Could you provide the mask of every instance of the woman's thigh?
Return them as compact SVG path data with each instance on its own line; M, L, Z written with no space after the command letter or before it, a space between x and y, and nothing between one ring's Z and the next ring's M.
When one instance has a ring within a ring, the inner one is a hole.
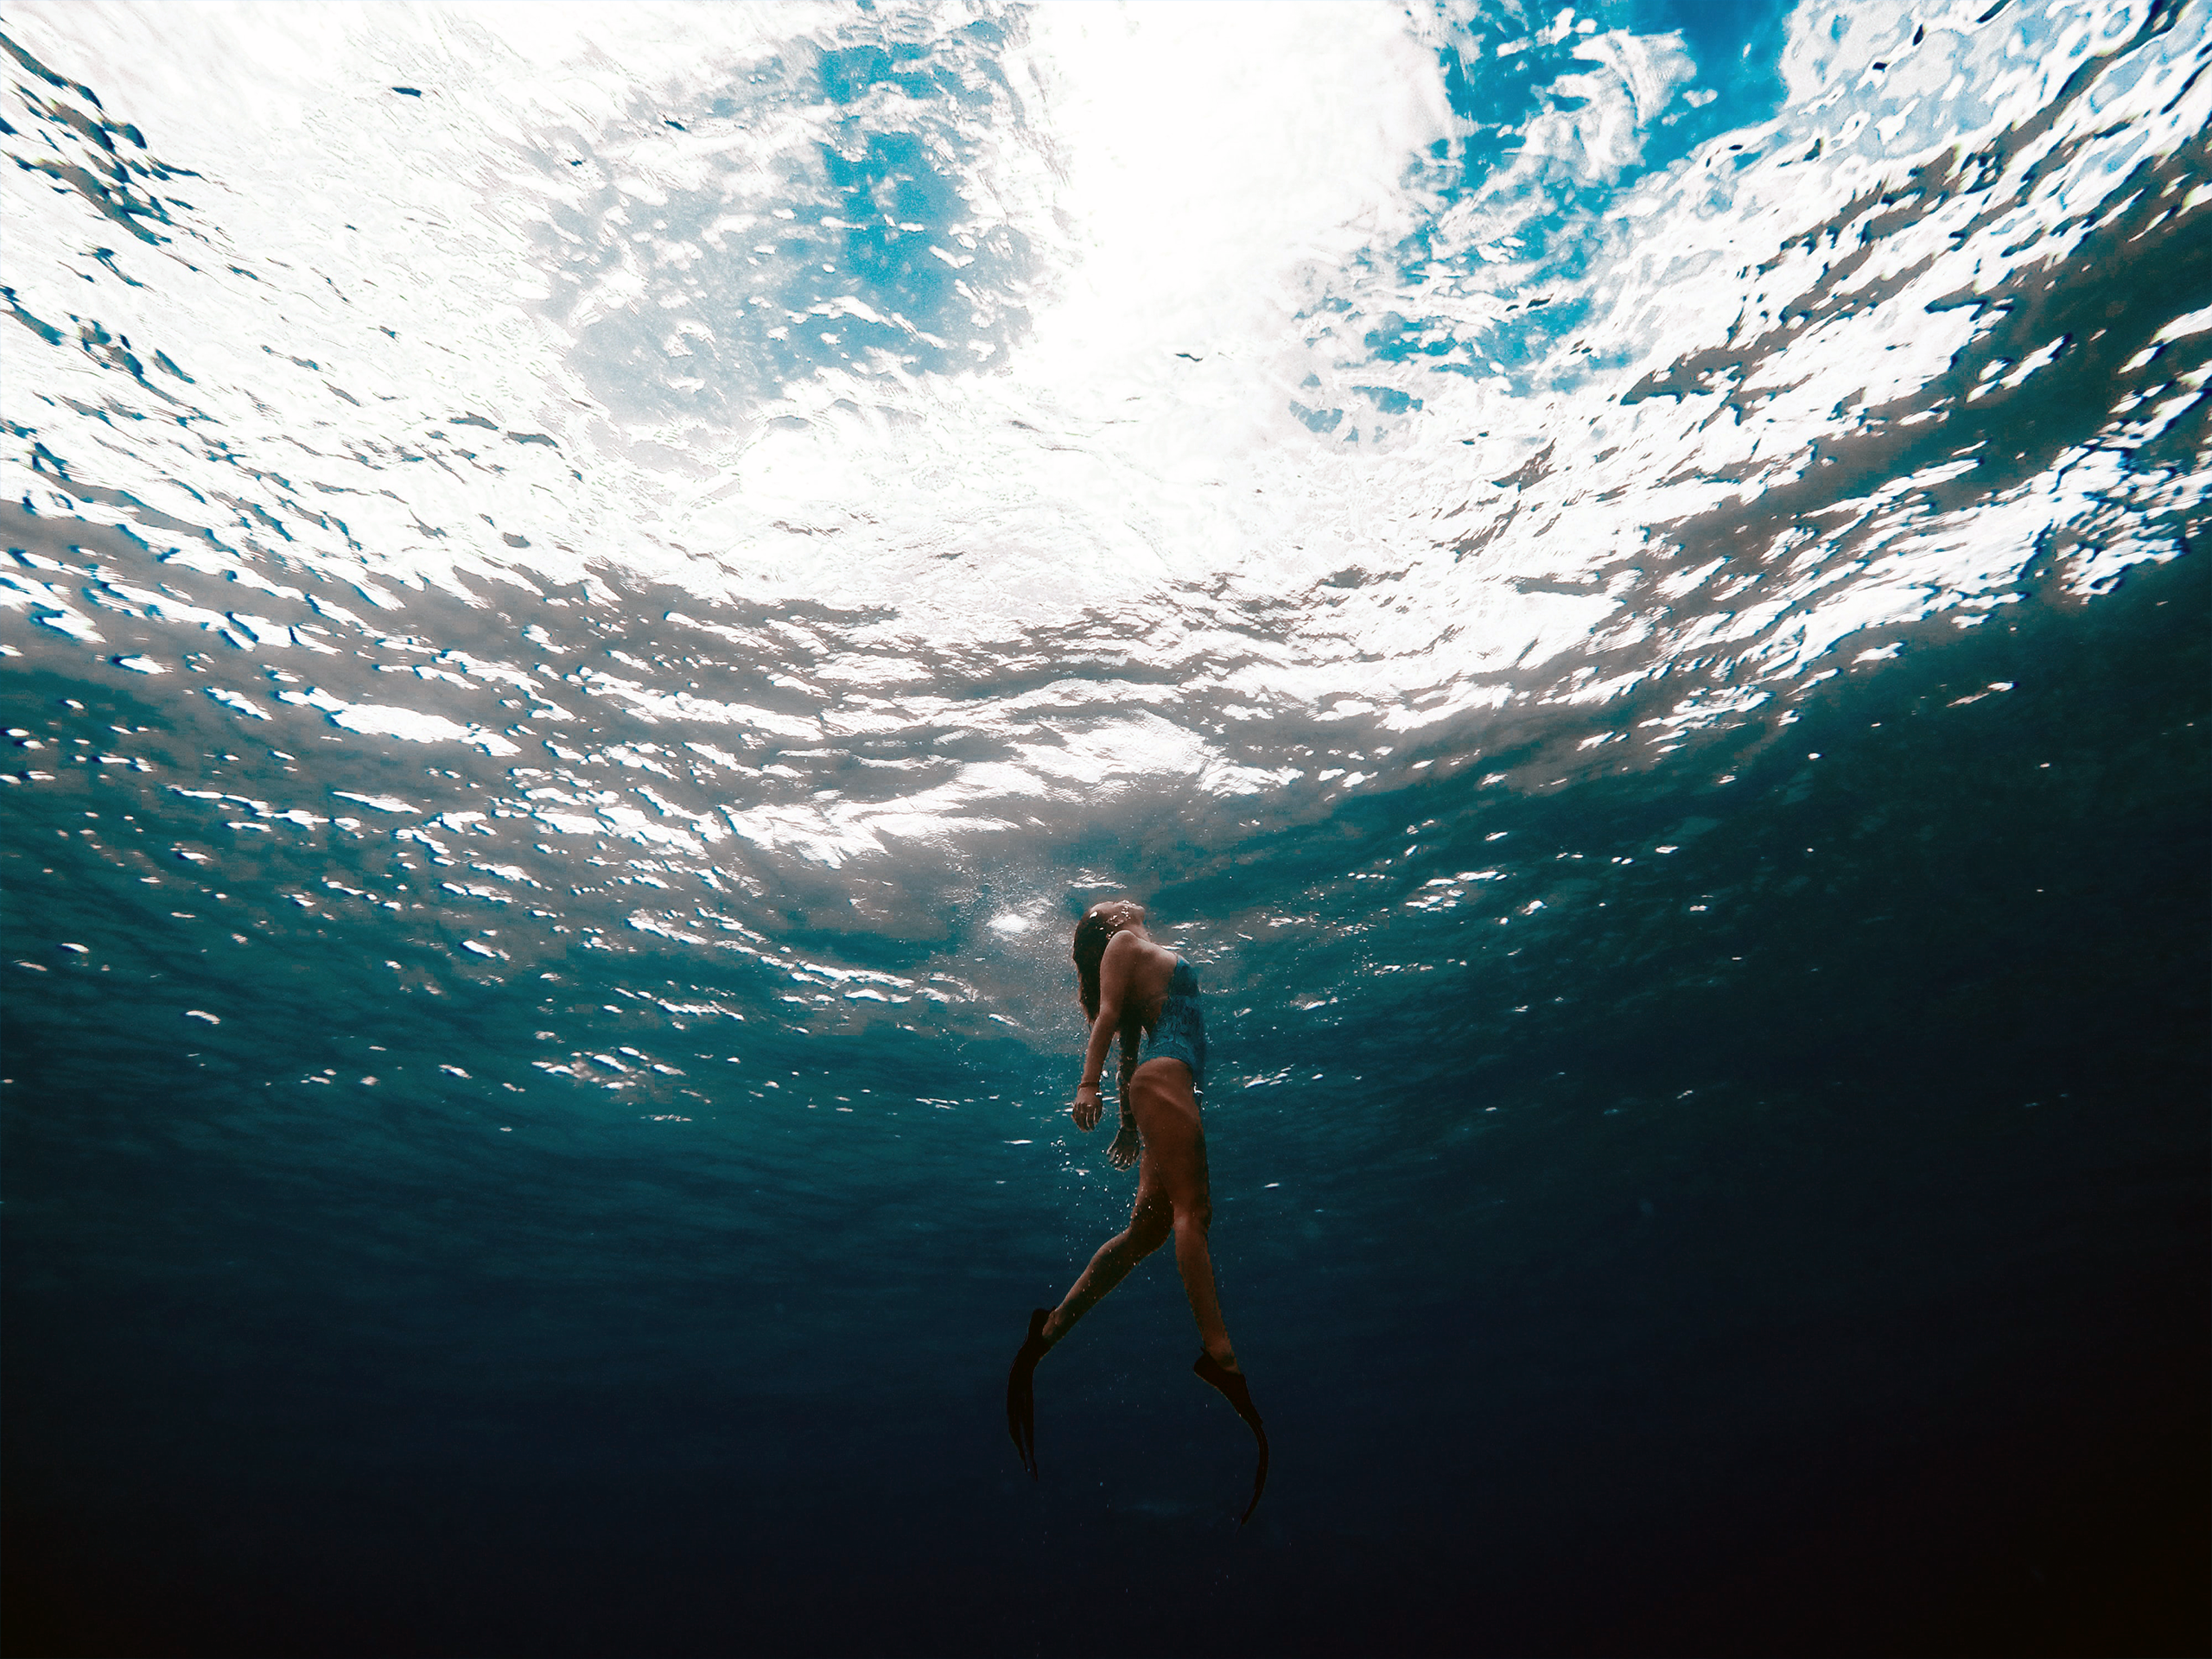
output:
M1179 1060L1163 1058L1148 1061L1138 1068L1131 1081L1131 1103L1144 1143L1138 1203L1144 1204L1147 1186L1154 1187L1176 1210L1205 1209L1209 1202L1205 1149L1200 1116L1188 1067Z

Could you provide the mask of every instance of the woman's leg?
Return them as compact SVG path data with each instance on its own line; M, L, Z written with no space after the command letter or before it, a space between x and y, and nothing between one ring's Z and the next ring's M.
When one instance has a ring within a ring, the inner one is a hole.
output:
M1207 1240L1211 1208L1204 1134L1189 1068L1178 1059L1160 1058L1141 1066L1132 1082L1132 1103L1144 1139L1146 1168L1155 1174L1172 1212L1176 1261L1205 1352L1222 1368L1234 1372L1239 1367L1220 1311Z
M1156 1180L1155 1163L1147 1149L1141 1163L1139 1184L1129 1226L1103 1243L1047 1320L1042 1332L1047 1342L1055 1344L1096 1302L1108 1294L1137 1263L1165 1243L1170 1233L1173 1212L1167 1195Z
M1258 1454L1252 1495L1241 1520L1248 1522L1265 1489L1270 1455L1264 1425L1238 1365L1219 1307L1207 1241L1211 1207L1204 1135L1190 1068L1181 1061L1163 1057L1142 1065L1132 1082L1131 1100L1145 1145L1145 1158L1171 1203L1178 1265L1205 1349L1192 1371L1225 1397L1255 1434Z

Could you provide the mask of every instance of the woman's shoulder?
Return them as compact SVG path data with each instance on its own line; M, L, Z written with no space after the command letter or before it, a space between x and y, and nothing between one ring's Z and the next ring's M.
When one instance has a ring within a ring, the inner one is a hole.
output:
M1180 959L1176 952L1152 940L1125 931L1116 933L1108 943L1102 963L1111 962L1131 969L1162 964L1171 964Z

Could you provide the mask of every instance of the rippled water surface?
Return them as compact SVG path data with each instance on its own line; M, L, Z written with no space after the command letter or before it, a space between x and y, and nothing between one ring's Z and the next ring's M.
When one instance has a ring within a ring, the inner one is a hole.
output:
M2212 351L2212 16L2203 4L1621 0L1589 9L1435 5L9 6L3 35L4 784L5 1645L14 1652L2191 1651L2206 1631L2207 429ZM1191 1329L1165 1259L1143 1268L1039 1372L1039 1484L1020 1477L996 1397L1022 1324L1116 1224L1131 1186L1064 1115L1083 1034L1065 955L1071 917L1110 891L1136 892L1209 985L1214 1249L1230 1325L1277 1446L1269 1496L1242 1534L1243 1430L1186 1373Z

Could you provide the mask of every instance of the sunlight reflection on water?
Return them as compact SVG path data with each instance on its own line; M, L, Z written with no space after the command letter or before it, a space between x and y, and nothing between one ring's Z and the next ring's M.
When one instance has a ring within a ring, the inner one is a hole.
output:
M403 870L444 868L430 902L484 972L631 934L773 959L792 893L856 936L933 937L928 893L999 866L988 925L1011 942L1062 902L1048 848L1078 825L1158 823L1216 846L1465 768L1511 791L1643 765L1749 721L1779 728L1809 688L1987 618L2033 573L2081 597L2179 550L2204 505L2205 15L2132 3L1913 12L1878 4L1778 17L1771 64L1700 64L1695 40L1631 18L1339 8L304 10L267 16L34 5L14 16L10 283L10 668L104 674L170 713L204 760L116 734L111 757L170 790L182 860L232 862L257 839L379 849L296 900L391 918ZM806 1007L885 1011L977 993L820 953L788 966ZM1455 905L1485 871L1405 896L1416 911Z

